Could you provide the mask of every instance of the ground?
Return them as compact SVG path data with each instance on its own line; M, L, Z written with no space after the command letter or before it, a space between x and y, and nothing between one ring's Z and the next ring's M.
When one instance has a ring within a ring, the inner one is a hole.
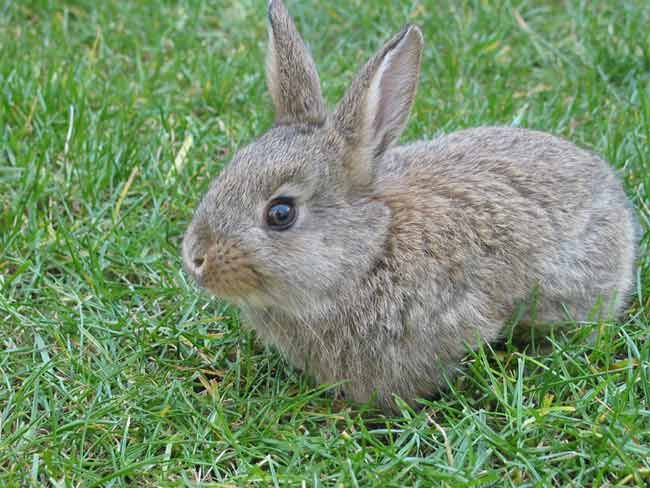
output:
M623 321L577 324L546 355L506 344L495 350L487 347L466 357L466 370L441 397L423 402L423 408L387 418L368 406L332 402L327 387L316 387L241 329L236 310L197 291L182 272L178 249L182 233L202 192L237 147L269 127L273 116L263 77L266 19L265 0L163 1L24 0L0 2L0 485L7 486L451 486L641 486L650 481L650 261L642 255L635 297ZM615 2L353 1L305 2L286 0L315 55L330 103L339 98L357 66L407 21L421 24L426 40L420 89L404 141L482 124L518 125L553 132L599 152L617 168L647 230L649 214L650 152L650 4L644 0Z

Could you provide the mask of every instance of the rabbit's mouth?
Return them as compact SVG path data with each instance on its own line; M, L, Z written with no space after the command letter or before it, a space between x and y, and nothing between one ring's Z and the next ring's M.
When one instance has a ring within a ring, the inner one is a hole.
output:
M206 274L197 280L197 283L212 294L216 296L238 304L249 302L251 295L258 291L261 285L261 278L254 268L247 266L241 266L232 272L215 270L215 272Z

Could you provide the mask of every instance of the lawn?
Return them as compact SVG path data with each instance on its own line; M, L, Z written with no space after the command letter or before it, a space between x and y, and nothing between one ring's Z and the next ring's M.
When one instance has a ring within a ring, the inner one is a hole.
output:
M273 116L263 74L266 39L265 0L106 1L0 0L0 486L539 486L641 486L650 482L650 258L642 254L635 298L624 321L578 324L545 355L506 344L467 355L465 371L440 398L423 402L423 408L388 418L368 406L332 402L326 385L319 388L240 328L237 310L198 291L183 274L178 251L182 233L202 192L238 147L270 126ZM404 141L483 124L519 125L554 132L602 154L617 168L647 230L650 216L650 4L645 0L595 2L393 1L334 0L326 2L286 1L313 52L331 104L340 96L358 66L407 21L422 25L426 40L420 89Z

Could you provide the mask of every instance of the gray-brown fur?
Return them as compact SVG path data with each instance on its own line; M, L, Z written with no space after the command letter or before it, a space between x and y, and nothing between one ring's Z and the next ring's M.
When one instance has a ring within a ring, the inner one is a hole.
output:
M414 97L423 40L417 27L407 27L366 64L333 114L325 113L315 66L280 0L272 0L269 7L272 24L270 37L287 41L270 43L271 51L299 45L289 52L271 52L268 74L277 114L276 125L250 145L240 150L211 186L199 206L182 244L186 269L204 288L241 306L244 321L266 343L277 347L291 363L313 375L320 382L346 382L342 388L347 397L361 402L375 396L380 407L395 408L393 394L411 402L443 387L445 374L452 374L469 347L498 339L508 319L535 294L537 304L517 327L526 328L570 318L583 321L599 302L602 315L619 316L632 290L639 231L635 215L613 170L599 157L555 136L525 129L488 127L464 130L431 140L391 148L405 124ZM271 231L262 217L269 200L280 195L294 197L299 217L292 229Z

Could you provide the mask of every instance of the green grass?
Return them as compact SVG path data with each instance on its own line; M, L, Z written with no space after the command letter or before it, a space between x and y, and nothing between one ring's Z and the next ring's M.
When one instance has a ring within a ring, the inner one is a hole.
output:
M202 192L236 148L270 126L272 114L263 76L266 18L264 0L181 1L177 2L0 0L0 486L21 486L309 486L641 486L650 481L650 261L642 256L635 300L624 323L590 323L561 339L547 356L506 347L496 352L486 348L467 358L467 371L438 399L426 402L423 410L388 418L368 407L331 402L326 387L316 387L240 329L236 310L198 292L182 274L178 250L182 233ZM551 131L597 151L621 169L627 189L648 229L650 172L650 4L644 0L596 2L365 1L287 2L314 52L330 102L340 96L358 65L407 20L422 25L427 41L419 95L405 141L479 124L513 124ZM588 345L585 337L597 330L596 342Z

